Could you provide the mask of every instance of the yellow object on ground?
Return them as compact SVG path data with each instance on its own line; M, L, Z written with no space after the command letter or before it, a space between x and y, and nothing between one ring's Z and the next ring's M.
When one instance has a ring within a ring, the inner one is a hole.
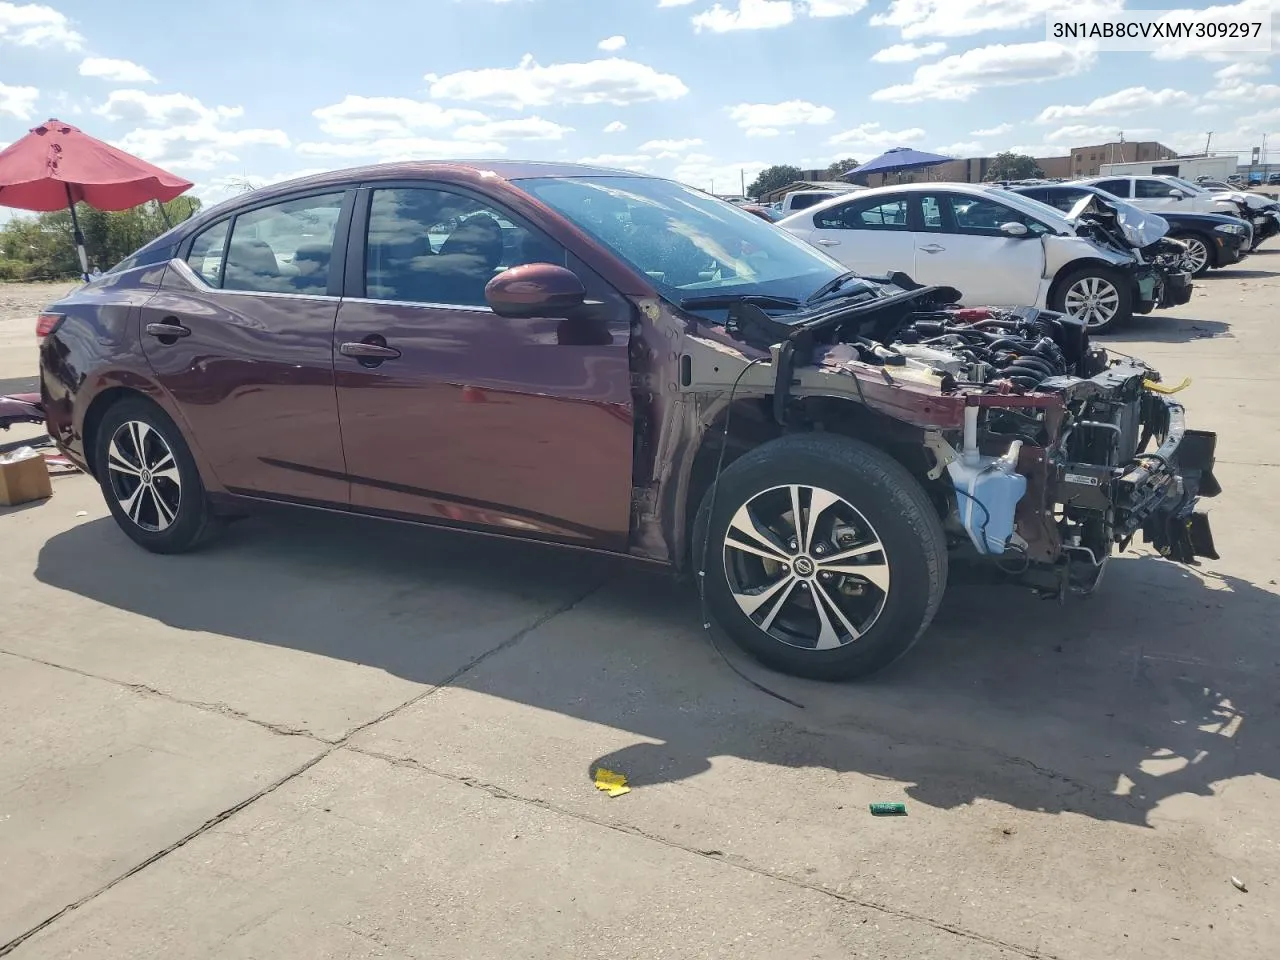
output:
M607 793L611 797L616 797L630 792L631 788L627 784L627 779L625 775L602 768L597 768L594 783L596 788Z

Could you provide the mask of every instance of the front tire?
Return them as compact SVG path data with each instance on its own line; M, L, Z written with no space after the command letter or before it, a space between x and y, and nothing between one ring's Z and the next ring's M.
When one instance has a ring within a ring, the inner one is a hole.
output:
M195 461L179 429L162 410L144 398L122 400L107 411L98 427L94 465L105 499L116 522L133 541L153 553L168 554L187 552L211 538L222 526L212 513Z
M1199 234L1191 233L1175 233L1170 235L1170 239L1178 240L1188 245L1188 255L1181 265L1194 277L1200 277L1210 269L1218 266L1212 243Z
M1097 266L1085 266L1069 272L1057 285L1050 306L1053 310L1067 314L1084 322L1092 334L1104 333L1130 321L1133 316L1133 286L1131 281L1116 271Z
M946 587L947 563L945 537L937 513L921 485L894 459L863 442L831 434L795 434L768 443L744 455L724 471L714 491L707 491L695 525L692 557L710 614L737 644L765 664L784 673L830 681L858 678L886 667L909 650L930 624Z

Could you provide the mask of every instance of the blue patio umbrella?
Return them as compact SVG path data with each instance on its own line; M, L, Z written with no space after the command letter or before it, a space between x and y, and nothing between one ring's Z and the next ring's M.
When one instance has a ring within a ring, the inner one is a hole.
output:
M844 179L851 180L870 173L890 174L927 167L951 161L953 158L905 147L894 147L844 175Z

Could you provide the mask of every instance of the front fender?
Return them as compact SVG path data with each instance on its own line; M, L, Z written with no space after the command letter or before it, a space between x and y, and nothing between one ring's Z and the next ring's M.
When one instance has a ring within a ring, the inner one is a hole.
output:
M1054 278L1066 268L1086 261L1101 262L1118 267L1125 267L1136 263L1136 259L1131 255L1102 246L1080 237L1048 236L1045 238L1045 278Z

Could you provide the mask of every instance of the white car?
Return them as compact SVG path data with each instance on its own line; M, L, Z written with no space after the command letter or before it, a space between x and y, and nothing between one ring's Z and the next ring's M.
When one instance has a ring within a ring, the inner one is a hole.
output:
M994 186L956 183L922 183L868 189L852 197L839 197L779 221L776 225L822 249L854 271L869 276L884 276L900 270L918 283L951 287L962 292L962 304L1048 308L1077 316L1097 331L1128 321L1134 311L1136 294L1132 274L1137 262L1134 255L1103 246L1077 235L1076 227L1060 210Z
M1073 182L1092 186L1125 200L1141 208L1158 212L1162 210L1178 210L1189 213L1222 214L1240 217L1241 211L1234 194L1214 193L1175 177L1161 175L1141 176L1102 177L1082 179Z

